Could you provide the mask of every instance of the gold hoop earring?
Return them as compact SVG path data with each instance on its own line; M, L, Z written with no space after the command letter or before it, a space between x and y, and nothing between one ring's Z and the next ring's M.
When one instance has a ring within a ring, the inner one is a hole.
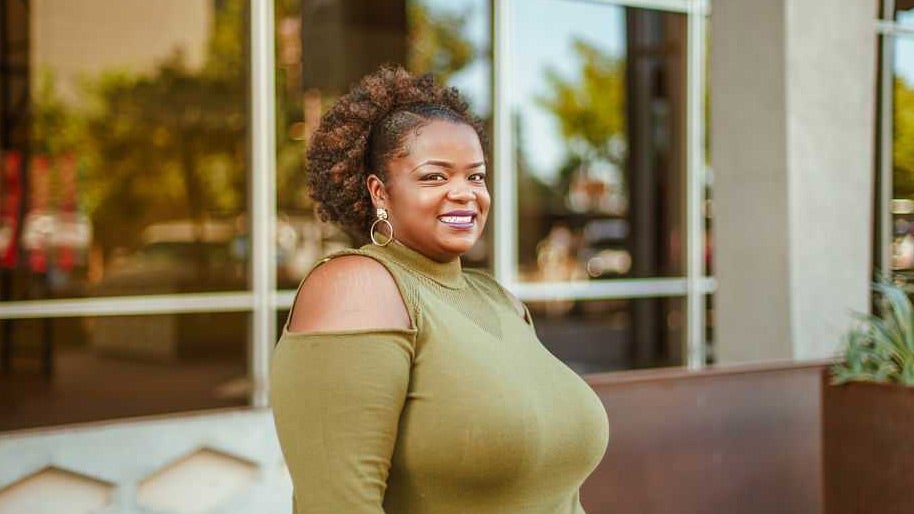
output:
M384 247L388 245L393 240L394 232L393 227L388 218L388 211L384 208L377 208L376 213L376 219L370 227L369 232L370 238L373 244L377 246ZM375 235L377 226L380 223L386 224L388 233L386 241L379 242Z

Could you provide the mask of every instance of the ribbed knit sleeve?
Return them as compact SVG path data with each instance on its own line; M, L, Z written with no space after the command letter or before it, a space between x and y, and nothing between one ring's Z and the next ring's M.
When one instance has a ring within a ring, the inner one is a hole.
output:
M293 483L295 514L329 513L381 514L392 456L397 438L398 421L407 395L416 334L415 330L386 330L361 330L307 334L285 333L274 350L270 378L270 396L277 433Z

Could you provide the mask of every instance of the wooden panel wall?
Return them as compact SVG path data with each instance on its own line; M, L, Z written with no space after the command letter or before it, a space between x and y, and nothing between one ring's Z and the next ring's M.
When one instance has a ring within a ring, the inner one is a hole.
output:
M822 512L821 376L825 363L801 365L755 366L690 372L682 369L638 371L586 377L605 405L610 419L610 444L604 459L582 488L582 500L588 514L791 513L814 514Z

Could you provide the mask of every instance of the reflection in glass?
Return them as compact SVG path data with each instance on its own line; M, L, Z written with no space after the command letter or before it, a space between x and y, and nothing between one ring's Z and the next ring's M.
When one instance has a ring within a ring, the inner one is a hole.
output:
M531 0L513 14L510 71L517 89L511 105L514 118L519 207L519 278L526 281L562 281L622 277L681 276L685 271L684 217L685 201L685 159L686 15L602 4Z
M277 171L279 220L277 277L280 288L293 288L318 258L334 250L352 245L353 241L334 227L316 219L312 202L308 195L304 156L308 139L318 125L322 112L357 80L384 63L398 63L415 72L432 72L441 80L460 89L469 99L476 114L486 119L490 118L490 6L488 0L384 0L365 2L291 0L277 3L277 65L279 69L277 108L279 121ZM485 240L467 256L467 265L486 265L489 257Z
M247 281L247 223L245 217L247 199L246 0L209 1L115 2L51 0L33 3L14 20L28 44L15 45L27 66L21 70L4 67L0 79L5 89L15 89L25 80L24 96L0 98L4 120L0 142L0 265L3 269L0 286L3 300L131 294L244 289Z
M910 25L914 24L914 0L894 0L894 18L896 22L903 24Z
M248 314L243 313L194 314L17 320L13 326L4 325L0 339L0 365L0 431L50 425L224 407L247 405L250 391L246 365Z
M681 298L644 298L589 301L572 301L526 302L533 315L537 334L551 352L580 374L646 367L679 366L684 363L683 349L685 338L685 301Z
M891 264L894 273L905 276L909 279L914 278L914 39L898 37L895 43L895 60L893 64L893 119L892 164L893 174L892 181L893 187L891 204L893 239Z

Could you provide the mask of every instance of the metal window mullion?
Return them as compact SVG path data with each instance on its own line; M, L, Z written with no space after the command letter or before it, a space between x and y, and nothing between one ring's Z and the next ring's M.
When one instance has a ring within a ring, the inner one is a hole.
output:
M887 34L882 37L881 49L882 53L881 65L880 90L881 103L880 112L880 139L879 180L880 188L877 196L879 203L875 209L880 219L879 230L880 256L877 273L887 277L891 271L892 223L891 214L891 201L893 194L893 178L892 174L893 158L893 74L894 52L894 37Z
M494 100L493 119L494 136L495 193L494 215L495 219L494 250L494 271L496 279L507 286L516 282L517 260L517 173L514 155L514 141L512 125L510 55L510 22L511 0L495 0L493 7L493 49Z
M889 21L877 21L875 25L877 33L889 35L914 36L914 26L900 24Z
M251 402L254 407L266 407L268 402L267 379L269 367L269 355L276 336L274 298L276 283L275 256L276 172L275 98L274 0L250 0L250 69L251 97L250 101L251 129L251 155L250 178L251 184L250 269L254 302L251 324L250 376L253 384Z
M519 283L512 284L512 289L522 301L587 300L594 300L682 296L687 293L687 280L683 278L654 278L652 279L623 279L599 281L561 282L541 282Z
M688 369L699 369L705 367L706 357L705 324L705 296L700 285L705 274L704 265L705 238L702 208L704 202L705 180L705 161L704 138L705 131L704 102L706 19L705 0L692 0L688 16L687 67L687 191L686 208L687 272L686 316L687 322L686 348Z
M107 316L134 315L153 315L216 312L235 312L250 311L253 306L253 295L248 291L228 292L148 295L20 301L6 302L0 303L0 319L45 318Z

